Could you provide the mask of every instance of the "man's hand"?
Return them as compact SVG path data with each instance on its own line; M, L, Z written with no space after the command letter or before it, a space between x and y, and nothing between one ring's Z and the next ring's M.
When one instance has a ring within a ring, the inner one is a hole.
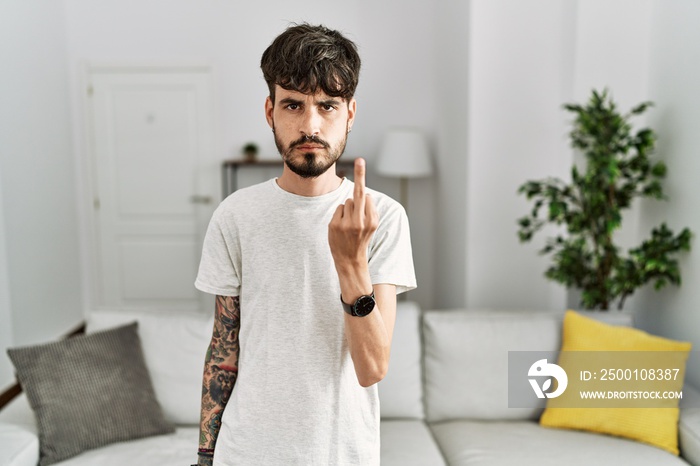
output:
M354 181L355 185L353 197L338 207L333 216L329 225L329 243L333 259L339 274L349 271L357 272L367 267L367 250L371 239L378 226L379 217L371 197L365 191L365 161L361 157L355 160L354 171ZM359 296L347 296L348 299L355 299Z

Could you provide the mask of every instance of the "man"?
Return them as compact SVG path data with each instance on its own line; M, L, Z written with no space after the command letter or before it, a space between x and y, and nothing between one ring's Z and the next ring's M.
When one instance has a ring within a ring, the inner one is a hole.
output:
M386 375L396 311L396 294L416 287L407 218L399 203L365 186L365 160L357 159L354 169L354 183L335 174L335 163L343 152L356 115L355 91L361 63L354 44L337 32L324 27L304 24L290 27L273 41L262 57L261 65L270 93L265 103L265 115L285 165L281 177L238 191L224 200L215 212L206 235L196 288L217 295L213 334L204 369L199 464L256 466L261 465L379 465L379 408L376 383Z

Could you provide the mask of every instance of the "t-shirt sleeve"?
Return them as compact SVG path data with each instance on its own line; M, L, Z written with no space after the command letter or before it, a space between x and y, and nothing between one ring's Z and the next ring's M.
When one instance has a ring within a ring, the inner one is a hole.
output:
M234 232L229 229L223 217L221 209L217 209L211 219L204 240L198 274L195 283L195 287L200 290L212 294L226 296L240 296L240 244Z
M408 219L404 209L401 205L390 199L384 199L383 202L390 202L389 206L380 216L380 222L369 247L369 267L372 284L392 284L396 286L397 294L416 289L416 282Z

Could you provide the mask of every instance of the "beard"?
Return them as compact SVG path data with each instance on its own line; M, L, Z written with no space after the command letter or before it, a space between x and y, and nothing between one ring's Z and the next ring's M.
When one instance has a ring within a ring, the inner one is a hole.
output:
M276 146L286 166L294 173L303 178L315 178L324 174L328 169L334 165L344 152L347 142L347 130L342 140L334 147L333 147L326 141L316 136L304 136L292 142L286 147L274 130L274 123L273 126L273 132ZM304 153L301 159L294 155L295 148L305 143L312 143L324 147L311 152Z

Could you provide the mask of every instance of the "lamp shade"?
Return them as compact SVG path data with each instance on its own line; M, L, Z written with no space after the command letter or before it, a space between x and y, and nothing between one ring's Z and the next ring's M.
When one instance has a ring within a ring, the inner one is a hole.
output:
M388 131L384 136L376 167L377 174L390 177L403 177L408 178L421 177L430 175L432 170L429 151L426 138L418 129L399 128Z

